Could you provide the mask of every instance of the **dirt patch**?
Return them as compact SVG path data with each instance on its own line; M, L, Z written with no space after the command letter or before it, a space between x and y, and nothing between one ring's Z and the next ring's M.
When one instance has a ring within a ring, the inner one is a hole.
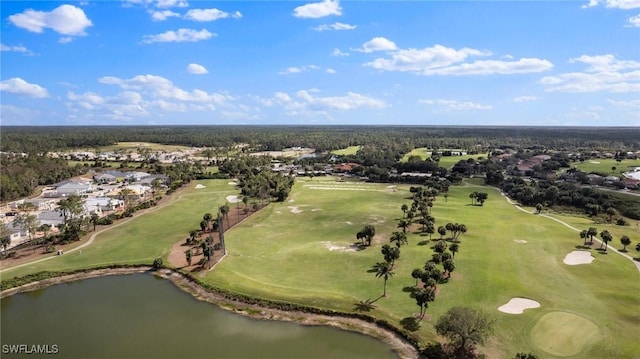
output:
M526 240L514 239L513 242L520 244L526 244L527 242Z
M289 212L296 214L304 212L298 208L300 207L296 206L289 206L287 208L291 211Z
M202 189L207 187L201 184L198 184L193 188L198 189Z
M320 242L324 247L330 251L336 251L347 252L356 251L358 250L358 246L352 244L352 245L347 246L341 245L328 241L324 241Z

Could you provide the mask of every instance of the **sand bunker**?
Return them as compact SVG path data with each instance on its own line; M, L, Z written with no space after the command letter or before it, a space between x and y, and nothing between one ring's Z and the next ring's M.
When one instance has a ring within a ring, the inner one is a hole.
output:
M237 183L235 182L228 182L228 185L237 185Z
M349 225L353 225L353 223L349 221L344 222Z
M291 213L295 213L296 214L304 212L301 210L296 206L289 206L286 208L289 208Z
M320 208L313 208L311 211L313 212L322 211L324 211Z
M524 244L528 242L525 240L514 239L513 242L520 244Z
M200 189L205 188L207 187L201 184L199 184L195 186L195 189Z
M347 247L347 246L338 245L334 243L327 241L322 241L321 244L330 251L344 251L342 252L351 251L356 251L357 249L356 247L352 245Z
M574 251L568 254L567 254L563 261L565 264L569 265L590 264L595 258L590 255L592 254L588 251Z
M234 195L230 195L226 197L226 201L230 202L231 203L235 203L239 202L238 197L239 196Z
M600 162L598 161L590 161L591 164L600 164Z
M513 314L521 314L527 309L537 308L541 306L539 303L533 300L524 298L512 298L508 303L499 307L498 310L504 313Z

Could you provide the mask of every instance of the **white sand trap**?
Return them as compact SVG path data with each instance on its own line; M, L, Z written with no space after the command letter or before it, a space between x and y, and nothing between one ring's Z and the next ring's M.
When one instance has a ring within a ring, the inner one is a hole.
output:
M322 211L324 211L320 208L313 208L311 211L313 212Z
M589 251L574 251L568 254L567 254L563 261L565 264L570 265L589 264L595 259Z
M298 213L302 213L304 211L300 210L297 206L289 206L286 208L289 208L291 213L298 214Z
M338 245L334 243L327 241L322 241L321 244L330 251L340 251L344 252L349 251L356 251L356 248L352 246L347 247L345 246Z
M237 185L237 183L235 182L228 182L228 185Z
M353 225L353 223L349 221L344 222L349 225Z
M514 239L513 242L520 244L524 244L528 242L525 240Z
M207 187L201 184L199 184L195 186L195 189L200 189L205 188Z
M600 162L598 161L590 161L591 164L600 164Z
M293 199L288 200L289 203L292 203L296 201Z
M235 203L239 202L238 197L239 196L234 195L230 195L226 197L226 200L231 203Z
M522 298L512 298L508 303L499 307L498 310L505 313L512 314L521 314L527 309L537 308L541 305L536 301L530 299Z
M394 189L397 187L395 185L391 185L386 187L388 189Z

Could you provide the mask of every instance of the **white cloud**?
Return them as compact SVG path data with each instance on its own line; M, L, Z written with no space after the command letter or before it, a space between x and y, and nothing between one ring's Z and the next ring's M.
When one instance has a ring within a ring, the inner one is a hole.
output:
M85 29L93 25L82 9L71 5L61 5L50 12L38 11L31 9L26 10L21 13L12 15L7 18L16 26L32 32L42 33L45 28L49 28L60 34L74 36L79 36L86 35Z
M362 48L357 50L362 52L369 53L377 51L390 51L398 49L394 42L383 37L376 37L363 44Z
M337 73L336 70L332 69L333 68L328 68L326 71L326 73L332 74L336 74Z
M103 77L98 80L100 83L107 84L116 85L126 90L133 90L142 91L150 94L156 97L175 100L179 101L194 102L221 104L233 99L230 95L215 93L209 93L200 89L196 89L189 91L184 90L176 86L169 80L160 76L152 75L139 75L129 79L124 79L108 76Z
M462 111L485 110L490 110L494 108L489 105L484 105L467 101L463 102L455 100L437 99L433 100L429 99L422 99L418 101L421 104L443 107L447 111Z
M554 76L548 76L541 79L540 83L547 86L546 91L551 92L596 92L600 91L613 92L631 92L640 91L640 62L632 61L623 61L619 60L612 55L608 55L592 56L584 55L577 58L570 59L569 63L581 63L589 65L584 72L577 72L565 73Z
M192 29L181 28L176 31L166 31L166 32L154 35L145 35L143 41L144 43L167 42L193 42L210 39L212 37L218 36L216 34L212 33L205 29L199 31Z
M187 66L187 71L192 74L206 74L208 73L207 69L203 66L198 64L192 63Z
M402 49L395 51L389 51L391 57L383 58L378 58L363 65L386 71L399 71L412 72L424 75L476 75L528 73L545 71L550 69L554 66L549 61L535 58L522 58L516 61L484 60L464 63L469 57L488 56L493 54L489 51L469 48L455 49L436 44L434 46L422 49Z
M387 107L387 104L383 101L352 92L348 92L346 96L342 96L324 97L314 96L309 92L316 92L314 91L301 90L296 92L296 96L304 100L305 106L315 109L324 109L349 110L364 107L379 109Z
M539 98L535 96L520 96L512 99L513 102L521 103L525 102L529 102L538 100Z
M626 10L640 8L640 0L590 0L588 4L582 6L583 8L594 7L600 4L604 4L605 8L614 8Z
M225 12L215 8L209 9L191 9L185 14L184 18L189 20L201 22L207 22L230 17L237 18L241 18L242 14L237 11L232 14Z
M58 43L62 44L66 44L72 42L73 40L73 38L71 37L61 37L58 41Z
M153 21L164 21L171 17L179 17L180 15L181 14L168 10L161 10L163 11L151 10L153 11L149 11Z
M466 63L459 65L423 71L423 75L477 75L506 74L517 74L543 72L551 69L553 65L550 61L534 58L522 58L516 61L508 61L488 60L478 61L471 63Z
M348 56L351 55L347 52L343 52L339 49L338 48L334 48L332 52L332 56Z
M297 74L300 73L310 70L317 70L321 69L318 66L314 65L309 65L307 66L293 67L289 67L286 69L282 71L278 72L278 74L283 75Z
M323 24L319 26L313 28L313 30L320 31L326 31L333 30L337 31L344 30L352 30L356 29L357 25L351 25L338 22L336 22L332 24Z
M157 0L157 2L155 2L155 6L159 8L160 8L181 7L179 8L187 7L189 6L187 1L181 0Z
M36 84L32 84L18 77L0 82L0 91L5 91L16 94L23 95L36 98L44 98L48 97L48 93L46 89Z
M629 107L635 109L640 109L640 99L630 100L627 101L623 100L619 100L607 99L607 102L617 107L625 107L623 108Z
M281 102L290 102L291 100L290 96L287 94L283 92L276 92L274 95L275 99Z
M5 52L15 52L22 53L28 55L35 55L32 51L21 45L17 46L10 46L0 43L0 51Z
M629 26L634 27L640 27L640 14L629 18L628 20Z
M335 15L339 16L342 15L342 8L341 8L338 0L326 0L316 3L311 3L300 6L294 9L294 16L300 18L319 18L331 15Z

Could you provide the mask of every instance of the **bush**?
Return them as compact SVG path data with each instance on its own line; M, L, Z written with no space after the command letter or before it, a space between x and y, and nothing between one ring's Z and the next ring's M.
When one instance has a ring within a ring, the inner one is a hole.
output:
M620 226L629 226L629 223L623 218L618 218L616 222L617 225Z
M153 263L153 268L158 269L163 267L163 259L161 258L156 258Z

